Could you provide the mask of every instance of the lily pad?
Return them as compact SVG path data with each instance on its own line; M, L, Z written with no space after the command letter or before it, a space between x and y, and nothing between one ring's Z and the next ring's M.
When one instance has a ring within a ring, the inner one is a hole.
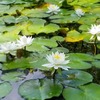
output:
M30 68L31 67L29 62L33 59L30 58L19 58L21 59L17 59L11 62L7 63L5 63L2 69L5 70L15 69L20 68L25 69L26 68Z
M11 72L9 73L4 74L1 76L1 80L12 82L15 82L23 79L24 78L20 76L24 76L24 73L20 72Z
M38 38L34 40L32 44L33 45L31 45L27 47L26 46L26 50L31 51L45 51L50 49L48 48L52 48L57 47L58 43L57 45L57 42L51 39L46 39Z
M88 69L92 67L93 66L89 63L79 60L74 60L70 61L67 65L68 66L72 69Z
M76 60L89 61L93 61L94 60L92 55L81 53L69 53L68 55L70 60Z
M76 100L99 100L100 98L100 85L99 85L92 83L91 84L83 86L80 86L79 89L74 88L70 87L64 89L63 94L64 99L67 100L73 100L74 97Z
M62 88L63 88L61 84L57 83L53 83L53 80L46 79L44 80L40 80L42 81L36 80L29 80L20 85L19 90L19 94L25 98L30 99L28 100L33 100L31 99L36 100L43 100L51 98L55 96L59 96L61 94L62 90Z
M69 70L68 71L64 71L60 74L59 74L56 76L56 80L60 82L65 86L70 86L75 87L86 84L87 83L92 82L93 78L92 75L91 75L88 73L84 71L76 70ZM84 77L85 77L85 78L84 79Z
M82 34L75 30L70 31L68 32L66 38L65 36L65 41L68 42L76 42L80 41L84 39L84 34Z
M0 83L0 98L2 98L9 94L11 92L12 88L11 84L8 82L2 82L4 83Z

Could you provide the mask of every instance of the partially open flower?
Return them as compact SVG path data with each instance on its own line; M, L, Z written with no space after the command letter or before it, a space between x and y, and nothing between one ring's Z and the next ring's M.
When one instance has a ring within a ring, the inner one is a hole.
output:
M68 70L68 68L71 68L66 65L69 63L69 60L65 60L65 54L63 53L59 53L58 51L55 53L50 54L52 55L47 55L46 59L47 59L49 63L42 65L43 66L50 68L54 67L54 69L62 68L63 69Z
M34 38L31 37L21 36L19 40L17 40L17 44L19 48L23 48L24 47L32 44Z
M80 17L84 15L86 13L81 9L79 8L75 10L75 13Z
M52 4L50 5L49 5L47 13L57 14L60 10L60 8L56 5Z

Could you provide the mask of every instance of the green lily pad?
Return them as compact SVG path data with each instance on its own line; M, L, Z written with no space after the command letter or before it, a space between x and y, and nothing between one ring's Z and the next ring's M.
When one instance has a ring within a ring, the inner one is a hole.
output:
M99 100L100 98L100 85L98 85L93 83L88 85L82 86L80 86L79 89L74 88L70 87L64 89L63 94L64 99L67 100L73 100L74 97L76 100Z
M40 18L48 17L50 15L48 14L47 14L45 9L26 9L21 12L22 14L22 15L29 17Z
M7 24L15 23L15 17L11 16L7 16L3 17L4 22L9 23Z
M26 68L30 68L31 67L29 62L33 59L30 58L19 58L21 59L17 59L11 62L7 63L5 63L2 69L5 70L14 69L21 68L25 69Z
M68 66L72 69L88 69L92 67L93 66L89 63L79 60L75 59L77 60L73 60L71 61L66 65Z
M46 80L40 80L42 81L36 80L29 80L20 85L19 90L19 94L25 98L30 99L28 100L33 100L31 99L36 100L43 100L51 98L55 96L56 96L56 97L60 95L62 91L62 87L63 88L61 84L57 83L53 83L53 81L48 79L44 79Z
M15 2L17 0L1 0L0 3L1 4L10 4Z
M74 87L86 84L87 83L92 82L93 78L92 75L91 75L88 73L84 71L76 70L69 70L68 71L64 71L60 74L59 74L56 76L56 80L60 82L65 86L70 86ZM84 77L85 77L85 78L84 79Z
M32 45L26 47L26 50L28 50L28 51L46 51L46 50L49 50L49 48L54 48L54 47L57 47L58 44L57 44L57 42L51 39L41 39L41 38L38 38L33 41ZM48 47L50 47L48 48Z
M54 39L52 40L63 42L64 40L65 39L61 36L54 36L50 39Z
M100 54L98 54L94 56L94 59L100 59Z
M25 74L21 72L8 72L10 73L6 73L1 76L1 80L12 82L14 82L24 79L20 76L23 76Z
M4 83L0 83L0 98L2 98L6 96L11 92L12 88L11 84L7 82L2 82Z
M93 61L94 60L92 55L81 53L69 53L68 55L70 60L76 60L89 61Z
M61 14L63 13L62 11L60 15L55 15L50 17L51 21L51 22L56 23L63 24L68 23L77 22L79 19L80 18L76 15L75 14L69 15L69 13L64 14L66 15ZM74 13L73 10L72 13Z
M0 54L0 62L6 62L6 55L4 54Z
M94 66L98 68L100 68L100 61L98 59L97 61L93 61L92 64Z
M84 39L84 34L80 34L78 31L74 30L68 32L66 38L65 36L65 41L68 42L78 42Z

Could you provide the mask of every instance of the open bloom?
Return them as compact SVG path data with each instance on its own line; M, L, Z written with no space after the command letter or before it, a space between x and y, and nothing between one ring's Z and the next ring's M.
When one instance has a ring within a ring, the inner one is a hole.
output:
M76 14L80 17L84 15L86 13L81 9L79 8L75 10Z
M100 25L94 25L96 24L90 26L92 27L89 29L89 33L93 35L91 37L90 40L93 39L93 38L96 34L97 39L100 40Z
M21 36L19 40L17 40L17 44L19 48L23 48L24 47L32 44L33 38L31 37Z
M49 5L47 13L51 13L56 14L60 11L60 8L56 5L53 4Z
M66 66L69 62L69 60L65 60L65 54L63 53L59 53L58 51L55 53L50 54L52 55L47 55L46 59L47 59L49 63L42 65L43 66L50 68L54 67L54 69L63 68L61 69L69 70L67 69L71 67Z
M10 53L12 51L17 49L17 44L14 42L6 42L8 43L4 43L0 45L0 53Z

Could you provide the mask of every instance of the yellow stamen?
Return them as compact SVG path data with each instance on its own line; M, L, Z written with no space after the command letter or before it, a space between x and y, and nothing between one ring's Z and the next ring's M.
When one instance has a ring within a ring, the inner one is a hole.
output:
M55 54L54 57L56 59L60 59L62 57L59 55Z

